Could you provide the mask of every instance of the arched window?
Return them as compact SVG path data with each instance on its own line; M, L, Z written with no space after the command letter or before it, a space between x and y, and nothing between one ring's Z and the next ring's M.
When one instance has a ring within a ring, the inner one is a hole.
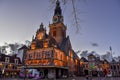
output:
M119 69L119 65L117 65L117 69Z
M113 69L112 65L111 64L111 69Z
M116 70L116 66L114 64L114 70Z
M53 31L53 37L56 37L56 31Z

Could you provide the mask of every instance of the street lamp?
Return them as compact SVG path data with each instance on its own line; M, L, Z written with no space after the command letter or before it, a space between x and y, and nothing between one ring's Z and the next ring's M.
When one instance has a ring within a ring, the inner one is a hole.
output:
M24 68L24 80L26 79L26 68L27 68L26 64L24 63L23 69ZM24 61L25 62L25 61Z
M22 58L23 62L22 60L23 64L24 74L24 80L26 79L26 63L25 62L26 58L25 60L26 56L27 49L23 49L23 60Z

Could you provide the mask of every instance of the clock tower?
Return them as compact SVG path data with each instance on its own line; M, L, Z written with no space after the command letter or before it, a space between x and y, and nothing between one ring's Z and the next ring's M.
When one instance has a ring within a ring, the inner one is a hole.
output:
M42 22L40 25L40 26L36 32L35 38L34 36L32 39L31 44L26 50L24 60L24 64L27 66L26 69L33 69L37 71L40 75L36 75L39 77L39 76L43 78L47 77L48 79L52 78L53 79L60 78L64 76L69 76L69 73L71 73L77 76L78 74L79 76L79 65L80 67L79 60L80 60L76 53L75 52L72 48L72 47L69 36L66 36L66 32L67 28L64 24L63 18L64 18L62 14L62 10L60 6L60 0L56 0L56 5L53 16L53 20L51 24L49 24L49 33L50 34L46 33L46 29L43 24ZM30 77L32 76L27 76ZM21 69L22 71L22 68Z
M59 0L57 0L56 3L56 7L54 13L53 19L53 23L63 22L62 10L61 9Z
M54 15L52 21L53 21L52 24L49 25L50 29L49 35L53 37L57 42L59 45L62 43L63 39L67 38L66 37L66 27L63 22L64 20L62 14L62 10L61 9L59 0L56 1L56 6L54 11Z

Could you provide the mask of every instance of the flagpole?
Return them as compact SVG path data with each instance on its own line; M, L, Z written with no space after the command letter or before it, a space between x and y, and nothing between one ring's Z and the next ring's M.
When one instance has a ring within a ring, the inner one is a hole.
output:
M109 49L110 47L110 52L112 57L113 57L112 48L110 45Z

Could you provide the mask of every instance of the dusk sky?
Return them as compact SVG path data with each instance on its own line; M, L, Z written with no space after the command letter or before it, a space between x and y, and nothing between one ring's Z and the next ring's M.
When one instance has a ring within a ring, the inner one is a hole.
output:
M76 33L76 28L74 24L73 26L73 19L71 2L68 2L65 6L61 3L62 10L64 18L64 24L67 25L67 34L68 36L69 34L72 45L72 47L75 51L79 50L82 51L84 50L95 51L99 54L105 54L107 50L108 52L111 45L113 51L115 54L113 55L120 55L120 0L80 0L82 1L76 0L77 2L75 5L80 12L79 16L78 16L80 20L80 24L79 33ZM0 45L2 45L6 42L8 43L21 42L21 43L25 41L26 40L32 40L32 36L35 35L36 31L39 27L42 21L43 23L47 29L48 32L49 30L48 26L50 21L51 24L54 11L54 7L51 7L51 3L49 1L51 0L0 0ZM92 46L93 43L97 44L97 46Z

